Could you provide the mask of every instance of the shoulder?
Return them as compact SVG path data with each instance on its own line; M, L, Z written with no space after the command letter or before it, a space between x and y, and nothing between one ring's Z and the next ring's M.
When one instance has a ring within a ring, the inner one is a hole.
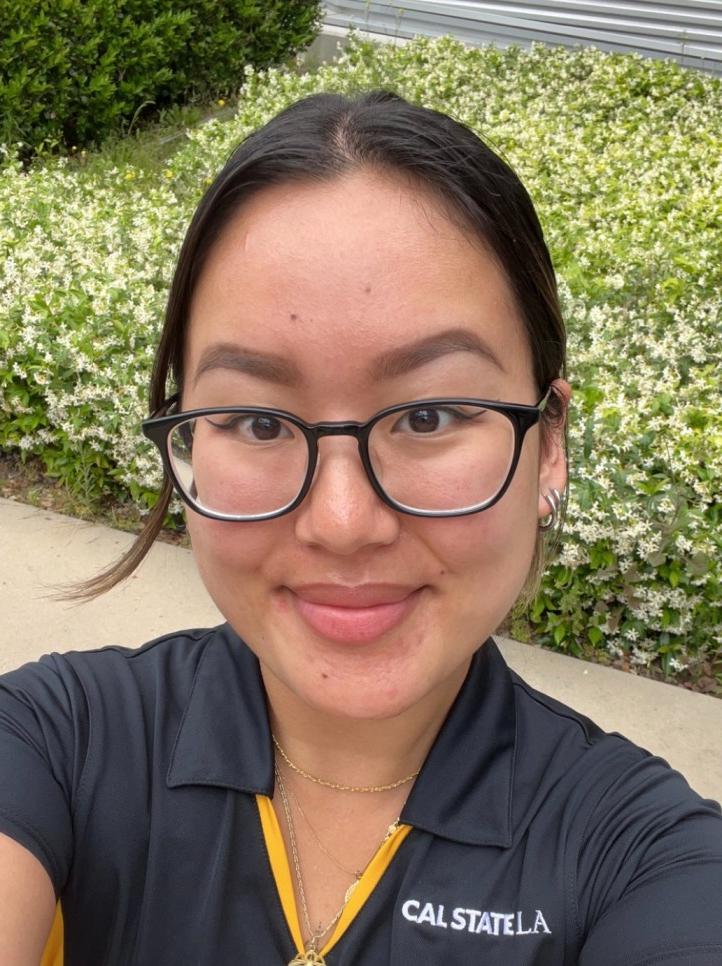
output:
M713 820L711 827L714 838L722 835L719 804L705 800L692 790L682 775L670 767L666 761L619 734L606 732L581 713L532 688L511 671L516 706L516 737L515 786L522 792L520 806L524 810L545 804L544 811L562 810L569 824L568 830L578 841L580 849L588 847L606 828L609 834L622 837L620 821L630 834L652 823L660 832L663 814L671 825L687 817L703 813Z
M515 766L515 834L523 840L534 827L557 857L563 855L563 875L585 966L647 966L653 962L703 964L722 961L722 936L719 925L722 908L722 818L719 805L698 795L667 762L616 733L606 733L585 716L532 688L512 673L517 719L517 752Z
M0 676L0 730L35 744L49 760L68 764L75 761L75 771L89 748L120 730L140 738L143 730L136 727L161 712L169 714L175 709L182 710L192 692L198 671L209 654L232 650L238 639L226 624L215 628L181 631L166 635L137 648L110 646L94 650L51 653Z
M518 752L517 761L534 768L532 762L537 761L556 778L574 768L576 782L586 773L601 791L630 769L651 762L669 770L667 763L619 733L605 731L582 713L533 688L514 672L510 671L515 697Z
M517 770L522 774L536 775L542 784L557 784L560 780L573 778L572 785L584 782L587 799L592 784L601 791L628 768L650 757L649 753L619 734L606 732L582 713L533 688L511 670L516 712Z
M136 648L112 645L92 650L47 653L36 662L31 662L0 676L0 691L37 700L65 703L80 691L105 686L119 688L134 682L136 686L159 681L161 676L166 683L182 687L190 685L209 645L223 647L229 644L232 633L226 624L213 628L184 630L165 635Z

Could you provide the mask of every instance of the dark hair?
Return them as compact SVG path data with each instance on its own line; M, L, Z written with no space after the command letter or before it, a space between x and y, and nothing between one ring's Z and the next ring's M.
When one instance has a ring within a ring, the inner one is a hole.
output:
M555 378L565 375L565 334L552 263L531 199L514 171L471 130L445 114L415 105L387 91L375 91L351 98L336 94L314 94L289 106L239 145L204 195L194 215L181 248L169 296L164 327L155 360L150 389L150 412L160 409L170 391L182 391L184 378L184 345L191 297L209 254L227 222L249 197L267 186L293 182L328 181L355 168L371 167L411 179L431 192L460 227L483 243L500 263L513 290L530 345L536 383L541 394ZM158 501L132 547L118 562L80 587L75 597L92 597L104 592L131 574L148 551L163 524L173 489L166 477ZM564 420L564 402L553 392L542 418L542 442L553 427L560 428ZM544 535L541 531L524 596L530 600L538 586L544 564Z

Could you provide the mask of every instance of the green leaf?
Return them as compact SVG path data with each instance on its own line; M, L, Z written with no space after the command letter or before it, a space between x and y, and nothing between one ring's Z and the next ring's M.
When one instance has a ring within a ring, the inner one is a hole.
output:
M603 639L603 633L599 628L595 626L591 626L588 630L588 637L591 644L596 647L600 644Z

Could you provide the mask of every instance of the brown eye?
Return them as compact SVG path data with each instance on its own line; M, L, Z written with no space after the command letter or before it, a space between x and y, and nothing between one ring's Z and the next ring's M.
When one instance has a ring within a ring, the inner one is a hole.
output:
M283 439L293 438L293 433L291 429L283 420L268 414L250 414L246 413L227 416L220 416L213 419L207 418L208 422L218 430L248 443L259 442L271 442Z
M273 417L263 415L255 418L249 427L250 431L257 440L268 441L276 439L281 435L283 428L279 420Z
M409 428L415 433L425 433L434 432L440 426L440 414L438 410L434 409L419 409L408 413L407 419Z

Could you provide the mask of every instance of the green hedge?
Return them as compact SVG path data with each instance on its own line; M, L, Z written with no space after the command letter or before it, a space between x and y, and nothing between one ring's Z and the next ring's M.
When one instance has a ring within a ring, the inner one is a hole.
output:
M130 125L137 116L157 114L162 109L196 96L205 97L238 90L246 63L261 67L280 62L312 42L320 17L320 0L197 0L187 5L178 0L0 0L0 143L21 145L24 157L41 148L85 146L102 141L108 135Z
M237 142L292 100L315 91L389 86L416 101L451 112L499 148L521 174L538 208L559 274L569 336L571 488L564 545L534 604L513 632L573 653L589 652L683 677L688 663L722 674L722 504L722 400L720 227L722 215L722 82L669 63L590 50L469 48L447 39L376 48L355 43L340 62L300 76L294 71L248 69L235 117L197 127L161 172L99 158L86 170L79 161L59 159L26 173L10 158L0 170L0 338L0 447L41 457L49 471L90 500L121 499L146 508L154 502L160 477L157 455L138 432L146 407L148 377L176 251L198 196Z

